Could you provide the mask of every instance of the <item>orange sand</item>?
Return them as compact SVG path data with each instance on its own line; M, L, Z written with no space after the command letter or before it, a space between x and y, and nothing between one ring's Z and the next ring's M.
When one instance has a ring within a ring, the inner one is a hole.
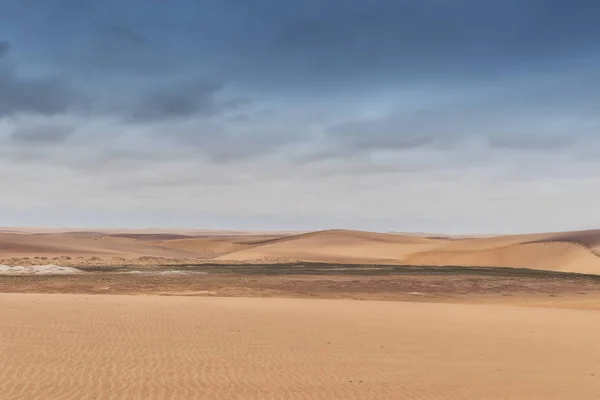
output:
M130 399L410 399L438 400L475 399L533 400L597 399L600 392L600 344L595 334L600 331L600 320L594 311L519 307L499 305L473 305L331 300L210 298L185 297L0 294L0 355L0 396L3 400Z

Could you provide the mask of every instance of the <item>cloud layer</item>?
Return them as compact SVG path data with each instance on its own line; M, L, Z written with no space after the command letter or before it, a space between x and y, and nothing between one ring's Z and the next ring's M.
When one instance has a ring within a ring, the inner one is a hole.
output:
M600 213L594 201L600 193L598 146L600 142L600 40L600 3L591 0L453 1L428 0L352 2L311 0L292 4L273 0L129 1L80 2L69 0L6 1L0 5L0 170L2 225L97 225L312 229L334 227L410 231L531 231L591 227Z

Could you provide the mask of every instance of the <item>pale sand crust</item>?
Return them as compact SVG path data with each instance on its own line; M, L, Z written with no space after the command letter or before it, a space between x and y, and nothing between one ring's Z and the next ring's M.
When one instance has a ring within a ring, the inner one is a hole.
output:
M204 298L184 297L0 294L0 355L0 397L4 400L130 399L421 399L425 400L488 399L540 400L597 399L600 392L600 343L597 339L600 322L596 311L516 307L500 305L475 305L329 300Z
M333 230L305 233L277 232L249 232L178 230L51 231L30 229L19 231L14 227L0 232L0 264L11 265L54 264L65 266L138 264L142 265L208 263L262 263L307 262L383 264L439 266L449 265L456 266L510 267L596 274L600 274L600 230L589 231L467 238L437 236L431 237L415 234L377 233L341 230Z
M44 265L12 266L4 265L0 264L0 276L5 275L70 275L83 273L84 272L76 268L70 267L65 267L54 265Z

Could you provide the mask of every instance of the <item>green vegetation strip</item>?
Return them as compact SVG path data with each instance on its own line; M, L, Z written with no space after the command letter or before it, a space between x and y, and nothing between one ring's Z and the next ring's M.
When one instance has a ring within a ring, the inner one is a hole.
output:
M378 276L400 275L413 276L440 275L455 276L482 276L505 277L509 278L524 277L542 279L568 279L600 281L600 275L584 274L505 267L475 267L453 266L434 266L343 264L311 263L291 263L287 264L268 264L236 265L210 264L180 265L132 266L109 267L105 266L91 266L77 267L83 271L97 273L119 273L135 271L146 272L177 271L200 272L215 274L266 275L337 275Z

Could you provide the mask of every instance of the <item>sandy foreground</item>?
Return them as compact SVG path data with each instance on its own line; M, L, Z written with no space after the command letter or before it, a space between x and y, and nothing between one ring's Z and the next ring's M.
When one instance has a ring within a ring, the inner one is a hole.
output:
M5 400L24 399L454 399L597 399L600 392L600 342L596 338L600 328L598 311L487 305L416 303L375 301L282 299L26 294L0 294L0 397Z

